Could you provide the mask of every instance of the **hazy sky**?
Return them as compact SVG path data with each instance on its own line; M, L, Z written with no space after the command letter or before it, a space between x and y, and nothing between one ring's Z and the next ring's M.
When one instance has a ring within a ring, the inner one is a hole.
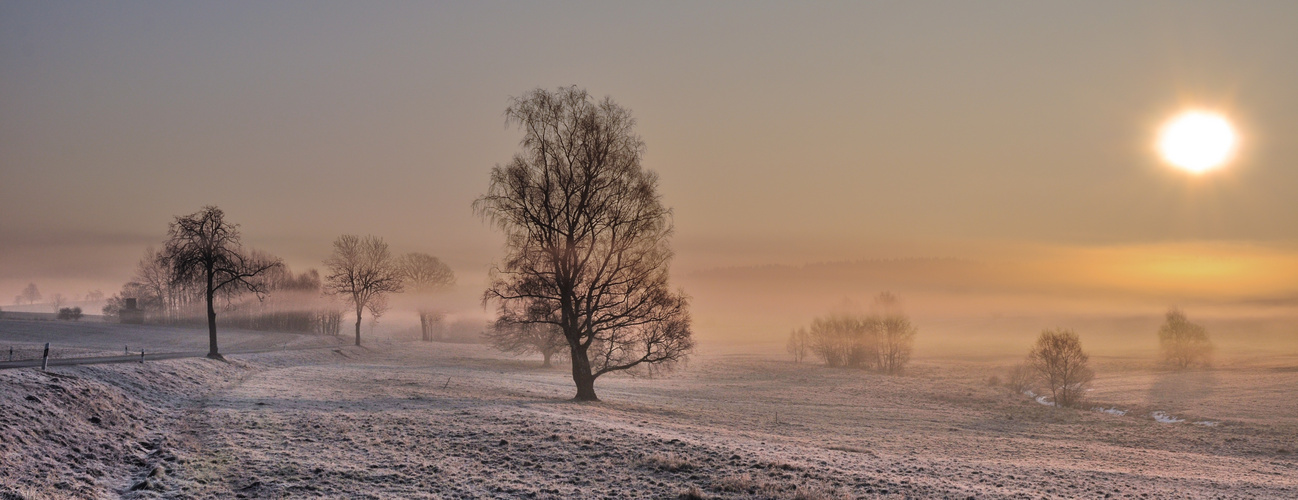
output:
M755 2L514 3L284 2L9 2L0 9L0 303L34 280L73 295L94 284L115 292L146 245L161 241L171 218L215 203L244 228L246 243L281 256L297 269L318 265L341 232L385 237L397 252L426 251L450 261L466 284L480 282L503 239L473 215L469 203L486 189L489 169L515 153L520 133L503 125L507 99L533 88L577 84L632 109L648 149L644 164L661 175L661 194L675 212L678 271L720 266L909 256L979 258L1055 249L1213 243L1259 247L1281 261L1298 247L1298 8L1295 2ZM1223 170L1198 177L1165 167L1152 151L1158 124L1186 106L1218 109L1235 121L1244 139L1239 160Z

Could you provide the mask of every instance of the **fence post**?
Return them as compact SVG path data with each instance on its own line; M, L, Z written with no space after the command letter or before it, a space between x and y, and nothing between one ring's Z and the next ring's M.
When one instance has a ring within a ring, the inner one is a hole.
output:
M125 355L129 355L129 347L128 345L124 345L124 353Z
M41 370L46 372L47 367L49 352L49 343L45 343L43 355L42 360Z
M144 363L145 357L145 350L143 349L141 349L140 356L140 363Z

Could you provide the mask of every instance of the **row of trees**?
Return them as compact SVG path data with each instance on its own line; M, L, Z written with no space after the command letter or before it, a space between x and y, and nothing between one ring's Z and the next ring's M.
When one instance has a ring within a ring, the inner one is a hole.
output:
M818 356L827 366L861 368L892 374L900 373L909 361L917 329L902 309L898 297L889 292L883 292L874 299L871 313L865 314L842 312L814 319L809 328L801 328L791 332L786 348L798 363L810 355Z
M154 319L172 322L190 320L197 307L204 307L209 334L209 357L220 358L217 335L217 303L223 300L226 312L238 310L237 299L246 294L255 295L257 305L235 316L235 324L248 327L295 331L337 332L341 322L341 312L332 308L304 310L290 302L285 304L264 300L273 292L278 296L339 296L356 308L356 344L360 345L360 328L363 311L368 310L375 318L387 311L387 294L401 292L407 285L421 291L427 291L453 283L454 277L451 269L435 257L417 252L393 259L386 243L378 237L345 235L335 240L333 253L325 263L329 274L323 278L315 269L296 275L278 258L243 246L238 226L225 220L223 211L212 205L192 214L178 217L169 225L168 237L162 250L148 249L138 264L134 279L123 286L121 294L110 298L104 309L106 316L121 312L126 297L136 298L139 307L157 315ZM420 313L426 340L435 314L422 309Z
M24 287L21 293L14 298L14 305L29 304L33 304L41 302L44 297L35 283L30 283ZM50 298L49 303L56 312L63 308L70 300L61 293L55 292ZM97 302L105 299L104 294L101 290L94 290L86 293L83 300L87 302Z
M454 275L451 268L435 257L421 253L410 253L397 258L392 255L387 244L381 238L370 236L342 235L334 241L332 254L324 263L329 274L325 277L324 288L327 292L344 296L355 309L355 345L361 345L361 325L364 312L369 311L374 318L380 317L388 310L388 296L410 288L420 292L433 291L454 283ZM421 307L418 312L420 318L422 340L431 340L436 325L444 315L436 309Z

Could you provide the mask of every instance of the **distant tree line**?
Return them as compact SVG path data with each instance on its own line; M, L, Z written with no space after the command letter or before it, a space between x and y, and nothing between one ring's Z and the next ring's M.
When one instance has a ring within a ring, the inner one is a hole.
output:
M360 343L361 311L369 311L375 319L387 311L387 294L410 288L421 293L435 291L454 282L452 270L434 256L414 252L394 259L381 238L344 235L334 242L334 254L324 262L330 275L323 277L315 268L296 274L279 258L262 251L243 248L238 225L225 222L223 210L210 206L193 214L176 217L169 227L168 237L161 250L149 246L137 264L132 279L123 285L120 291L107 299L102 311L106 317L118 317L127 306L127 299L134 299L146 322L168 324L207 324L211 338L210 355L217 356L216 330L219 325L257 330L340 335L344 303L356 306L356 343ZM420 307L419 311L424 340L432 340L443 313L431 307ZM32 284L28 295L40 295Z

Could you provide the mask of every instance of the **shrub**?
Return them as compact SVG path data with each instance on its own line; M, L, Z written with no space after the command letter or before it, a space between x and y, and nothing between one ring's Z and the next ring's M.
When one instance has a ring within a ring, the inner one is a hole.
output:
M811 352L824 361L828 366L858 367L894 374L902 371L910 358L917 329L901 309L897 297L887 291L877 296L874 303L874 312L868 315L845 313L836 314L814 319L807 334Z
M1031 389L1035 383L1036 374L1033 368L1024 363L1021 363L1010 368L1004 383L1005 387L1016 393L1022 393Z
M647 456L641 461L641 465L648 467L671 472L678 472L692 469L696 466L685 457L680 456L674 453L655 453Z
M796 363L800 363L806 358L809 353L812 344L809 332L804 327L791 331L786 347L786 351L794 357Z
M73 307L69 308L65 307L59 309L57 315L57 319L64 320L78 321L84 316L80 307Z
M1185 369L1197 364L1208 365L1213 349L1206 330L1203 326L1190 322L1184 313L1178 308L1173 307L1166 314L1166 321L1160 328L1158 333L1162 360L1169 367L1179 370Z

